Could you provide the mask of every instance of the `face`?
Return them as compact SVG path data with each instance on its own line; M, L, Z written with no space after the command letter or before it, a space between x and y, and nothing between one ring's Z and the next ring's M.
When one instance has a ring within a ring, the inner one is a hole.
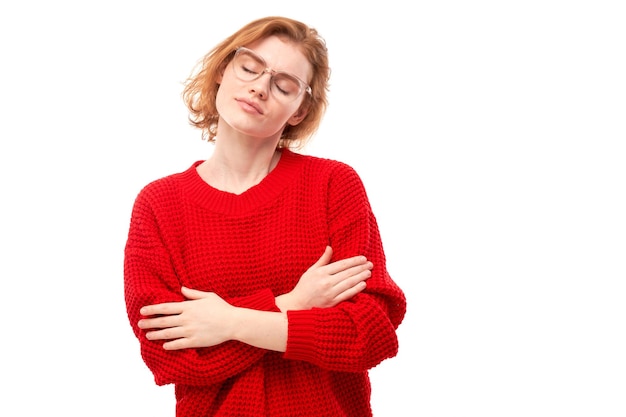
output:
M303 91L295 100L291 101L287 95L294 93L289 84L284 84L285 80L296 78L303 81L303 90L313 71L310 63L294 44L273 36L244 46L249 52L236 62L238 66L236 71L232 62L227 65L221 78L216 100L217 109L220 115L220 131L224 123L237 132L250 136L268 138L278 138L287 124L297 125L307 114L299 108L307 92ZM261 58L271 70L286 74L279 75L274 72L262 72L265 70L256 58ZM259 78L252 79L261 73Z

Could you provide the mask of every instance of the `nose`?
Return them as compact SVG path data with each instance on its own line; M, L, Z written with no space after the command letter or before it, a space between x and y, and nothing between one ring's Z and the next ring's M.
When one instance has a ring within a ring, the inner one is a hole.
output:
M270 88L271 79L272 75L270 70L266 69L258 78L254 80L250 86L249 92L256 95L261 99L265 99L268 97L268 93Z

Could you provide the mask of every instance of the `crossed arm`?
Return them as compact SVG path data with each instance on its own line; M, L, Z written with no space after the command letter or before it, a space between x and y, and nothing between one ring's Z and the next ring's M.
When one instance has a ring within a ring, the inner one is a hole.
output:
M167 341L162 346L167 350L174 350L214 346L230 340L235 340L257 347L282 352L286 350L288 324L286 311L332 307L355 296L366 288L366 281L371 275L372 264L363 256L357 256L330 263L332 249L328 246L320 259L304 273L297 284L291 292L276 297L276 304L281 311L277 312L262 311L233 306L214 293L200 291L183 287L181 292L188 300L144 306L140 312L145 317L138 322L139 328L145 330L147 339Z

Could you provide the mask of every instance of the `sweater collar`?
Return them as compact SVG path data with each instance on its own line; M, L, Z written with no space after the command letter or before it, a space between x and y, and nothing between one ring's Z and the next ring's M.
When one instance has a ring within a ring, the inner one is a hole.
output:
M213 211L225 214L243 214L264 205L273 200L296 178L302 165L302 156L287 149L283 149L280 160L274 169L259 183L240 194L236 194L216 189L204 181L197 172L196 167L204 161L195 161L191 167L181 174L184 196L196 204Z

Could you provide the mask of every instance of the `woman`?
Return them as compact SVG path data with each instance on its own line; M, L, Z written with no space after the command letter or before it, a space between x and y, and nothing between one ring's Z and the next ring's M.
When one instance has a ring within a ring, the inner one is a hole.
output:
M388 275L379 231L362 183L355 171L344 163L295 153L317 129L327 104L326 95L330 73L325 43L315 30L289 18L268 17L249 23L209 52L187 82L183 95L190 112L190 120L214 146L211 156L185 170L150 183L138 195L133 208L125 256L125 296L130 323L140 343L142 356L159 385L175 384L176 416L371 416L368 370L398 353L397 329L405 314L406 297Z

